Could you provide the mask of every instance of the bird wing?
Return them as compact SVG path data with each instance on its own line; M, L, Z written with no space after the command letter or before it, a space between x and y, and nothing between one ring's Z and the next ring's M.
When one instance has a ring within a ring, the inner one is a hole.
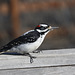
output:
M10 49L13 47L19 46L19 45L28 43L32 43L36 41L40 35L36 32L32 31L33 32L30 32L27 34L21 36L13 40L4 46L0 49L0 52L9 50Z

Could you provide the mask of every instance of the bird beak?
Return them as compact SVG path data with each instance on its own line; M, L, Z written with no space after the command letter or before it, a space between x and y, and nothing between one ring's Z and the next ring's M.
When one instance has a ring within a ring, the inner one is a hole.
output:
M50 25L48 29L51 30L59 28L60 27L52 27Z

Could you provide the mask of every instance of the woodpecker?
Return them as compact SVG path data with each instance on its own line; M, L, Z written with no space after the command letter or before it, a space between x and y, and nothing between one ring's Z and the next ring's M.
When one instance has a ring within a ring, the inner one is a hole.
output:
M0 54L7 52L15 52L20 53L26 55L30 57L30 63L34 62L33 61L33 58L37 58L33 56L29 53L31 53L37 49L42 43L44 39L48 32L54 29L59 28L57 27L52 27L46 24L40 24L36 26L34 30L31 30L25 33L19 37L11 41L7 44L1 47L0 52Z

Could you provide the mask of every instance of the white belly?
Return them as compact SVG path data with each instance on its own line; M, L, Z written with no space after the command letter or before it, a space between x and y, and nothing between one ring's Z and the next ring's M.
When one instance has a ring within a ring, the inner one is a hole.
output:
M11 51L18 52L18 53L22 53L26 52L29 53L35 50L41 45L43 41L45 36L43 36L39 38L36 42L32 43L23 44L19 46L16 47L18 48L12 48Z

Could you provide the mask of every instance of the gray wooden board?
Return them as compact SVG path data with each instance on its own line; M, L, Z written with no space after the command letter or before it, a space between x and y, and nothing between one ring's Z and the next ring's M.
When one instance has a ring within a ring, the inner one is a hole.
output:
M75 67L73 66L68 66L66 67L52 67L40 68L36 68L24 69L20 69L6 70L2 70L0 71L0 75L75 75Z
M44 53L32 53L30 54L37 57L32 64L29 62L29 57L25 56L13 55L0 55L0 75L5 75L3 74L8 75L10 74L11 75L15 74L16 75L22 75L20 74L25 75L23 74L28 75L42 75L40 74L45 75L75 75L75 50L74 48L72 49L66 49L52 50L46 50L42 52Z

